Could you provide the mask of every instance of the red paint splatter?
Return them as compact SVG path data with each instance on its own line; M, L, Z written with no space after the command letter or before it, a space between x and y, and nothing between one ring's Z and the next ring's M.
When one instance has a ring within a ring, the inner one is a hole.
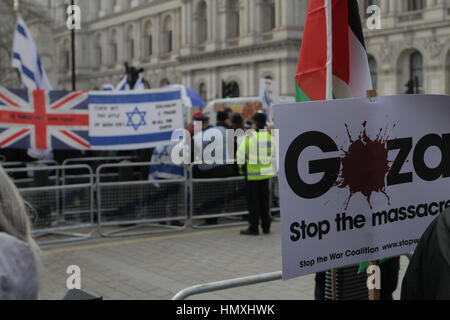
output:
M367 121L362 124L364 129L356 140L353 139L346 123L345 125L350 142L348 151L341 149L344 153L344 157L341 160L342 165L340 175L335 185L340 188L349 188L350 194L346 201L345 210L347 210L350 199L356 193L360 192L365 196L372 210L370 199L373 192L382 192L387 197L389 205L390 200L385 189L385 175L390 171L388 156L388 151L386 147L387 135L387 125L384 131L381 128L373 141L367 134L366 129Z

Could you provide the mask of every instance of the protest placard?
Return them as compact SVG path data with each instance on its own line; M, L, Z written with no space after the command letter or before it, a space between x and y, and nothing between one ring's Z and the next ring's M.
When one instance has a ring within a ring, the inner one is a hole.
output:
M287 279L332 268L398 255L413 251L428 224L450 205L450 96L411 95L309 102L274 106L275 126L280 129L280 160L279 181L281 204L283 279Z
M92 150L128 150L148 148L166 144L171 141L172 134L176 129L184 128L181 95L180 90L170 89L160 89L136 92L89 92L89 137Z

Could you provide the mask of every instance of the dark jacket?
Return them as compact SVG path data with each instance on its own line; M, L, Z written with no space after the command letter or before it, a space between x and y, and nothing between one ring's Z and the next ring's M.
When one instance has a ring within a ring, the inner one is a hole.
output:
M417 246L410 262L402 283L401 300L433 300L450 299L450 208L440 214L429 226L421 238Z

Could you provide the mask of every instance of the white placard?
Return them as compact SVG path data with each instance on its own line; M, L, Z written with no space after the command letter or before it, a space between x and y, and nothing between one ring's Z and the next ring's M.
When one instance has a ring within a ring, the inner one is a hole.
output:
M160 89L135 92L89 92L90 142L92 150L126 150L148 148L166 144L171 141L173 131L184 128L182 106L180 91L176 90Z
M450 205L450 96L414 95L296 103L288 105L278 105L274 107L275 124L280 130L280 158L279 183L281 203L283 279L287 279L333 268L412 252L422 234L433 219Z

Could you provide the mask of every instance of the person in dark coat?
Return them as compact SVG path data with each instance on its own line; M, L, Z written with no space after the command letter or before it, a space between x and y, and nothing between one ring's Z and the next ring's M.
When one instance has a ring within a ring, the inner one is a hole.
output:
M448 208L438 216L429 226L421 238L415 250L403 279L401 291L401 300L450 300L450 208Z

